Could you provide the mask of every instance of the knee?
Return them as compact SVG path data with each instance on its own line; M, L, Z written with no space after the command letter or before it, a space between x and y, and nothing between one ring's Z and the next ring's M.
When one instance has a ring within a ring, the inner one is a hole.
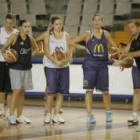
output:
M103 91L102 94L103 92L103 96L110 96L108 91Z
M134 89L134 94L140 94L140 89Z

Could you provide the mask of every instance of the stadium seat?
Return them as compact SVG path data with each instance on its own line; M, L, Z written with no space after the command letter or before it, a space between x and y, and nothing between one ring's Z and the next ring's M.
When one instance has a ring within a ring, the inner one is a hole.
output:
M34 2L32 3L33 2L29 3L29 12L33 14L45 14L46 13L46 9L45 4L44 2L40 2L36 3Z
M80 21L80 17L79 14L67 14L66 17L65 25L75 25L73 26L78 25L79 25Z
M67 33L68 31L68 33L70 36L70 38L73 38L77 36L78 32L78 27L76 26L65 26L64 29Z
M82 14L90 14L97 13L97 9L98 7L97 2L94 2L94 4L91 0L91 2L88 2L84 3L83 7L83 11Z
M30 21L31 25L32 26L36 26L37 24L36 19L36 15L34 14L20 14L20 19L26 19Z
M17 14L26 14L27 12L27 7L26 3L11 3L11 12Z
M124 14L130 14L131 12L131 3L129 2L125 2L121 1L123 2L118 2L116 8L116 13L114 14L119 15L124 15L122 14L126 15Z
M114 13L114 2L113 1L111 2L105 2L107 1L100 3L99 12L99 13L104 14L109 14Z
M1 3L0 6L0 14L7 14L9 12L7 3Z

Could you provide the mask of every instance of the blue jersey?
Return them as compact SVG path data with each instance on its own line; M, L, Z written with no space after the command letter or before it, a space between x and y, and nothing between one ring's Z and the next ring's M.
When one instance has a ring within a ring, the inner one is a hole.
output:
M89 40L90 41L88 41L86 46L90 53L91 54L86 54L85 61L84 63L87 63L88 67L97 68L105 67L107 66L108 56L107 40L105 36L104 30L103 32L102 30L102 34L100 39L96 38L91 32L91 36Z

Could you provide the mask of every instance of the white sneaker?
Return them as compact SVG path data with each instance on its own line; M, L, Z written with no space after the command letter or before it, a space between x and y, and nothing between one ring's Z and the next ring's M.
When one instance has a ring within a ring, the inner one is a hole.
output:
M31 123L31 120L22 115L18 117L17 120L18 123Z
M15 125L16 123L16 117L14 116L10 116L8 117L8 121L11 125Z
M9 117L10 115L10 108L7 108L6 113L6 117Z
M133 114L132 115L128 120L128 123L136 123L137 126L138 122L138 116Z
M61 123L65 123L65 120L58 114L53 117L53 122L55 123L59 123L57 122Z
M50 123L52 118L50 113L48 113L45 115L44 122L46 123Z

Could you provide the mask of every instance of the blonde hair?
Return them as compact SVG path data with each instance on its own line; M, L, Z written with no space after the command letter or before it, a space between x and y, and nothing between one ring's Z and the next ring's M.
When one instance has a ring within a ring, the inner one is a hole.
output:
M94 15L92 19L93 21L95 17L98 16L100 17L103 22L103 18L102 14L98 13L94 14Z

